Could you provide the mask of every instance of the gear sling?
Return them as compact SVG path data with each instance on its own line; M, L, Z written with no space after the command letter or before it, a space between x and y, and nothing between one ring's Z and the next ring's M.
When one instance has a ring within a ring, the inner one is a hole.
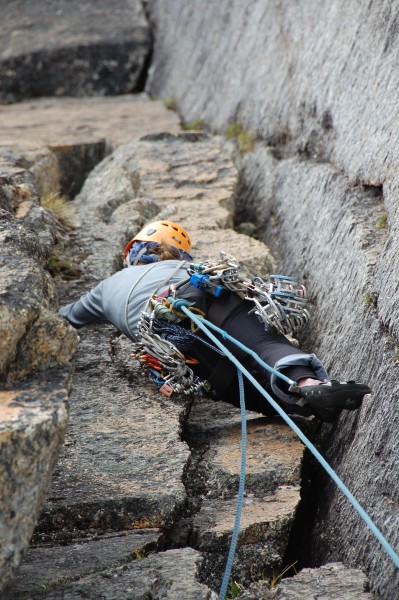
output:
M311 358L288 341L283 332L294 332L304 326L309 318L306 308L306 293L303 286L297 286L294 278L271 276L271 282L266 283L258 277L251 281L241 278L238 273L240 267L233 257L221 252L221 261L217 264L206 262L199 265L190 264L188 268L189 278L170 288L170 303L182 298L195 305L209 320L252 348L266 362L273 365L290 355L301 356L301 366L286 366L294 378L315 376ZM160 390L169 395L175 391L189 393L201 388L214 398L226 398L229 402L239 406L238 392L236 382L236 371L231 362L206 343L202 333L198 332L190 351L196 360L194 364L176 367L176 361L182 360L186 363L184 356L174 346L175 354L171 360L165 360L165 354L172 351L170 345L160 354L154 346L161 343L162 323L155 335L152 326L155 312L159 313L159 299L154 295L148 304L153 307L150 313L143 311L139 326L139 335L146 340L135 356L156 354L168 373L164 379L157 377L158 382L165 381ZM270 375L241 351L235 350L237 357L248 365L263 387L273 393ZM268 414L275 414L252 386L248 393L248 409ZM290 396L287 385L283 397L291 404L297 403L298 397ZM153 338L157 338L157 344L151 344L151 333ZM283 383L279 381L274 384L280 390ZM167 336L163 335L163 342L167 343Z

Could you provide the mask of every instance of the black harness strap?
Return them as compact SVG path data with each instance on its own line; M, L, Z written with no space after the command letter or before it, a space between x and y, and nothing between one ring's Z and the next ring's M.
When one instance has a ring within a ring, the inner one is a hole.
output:
M217 396L222 395L232 384L234 379L237 375L237 370L234 364L226 356L222 356L218 361L215 367L207 378L207 382L210 389L215 390ZM222 298L214 299L209 308L207 314L207 319L217 326L221 328L226 320L230 315L243 300L234 293L230 293L222 296Z
M204 388L208 391L214 390L216 392L216 396L221 396L226 391L233 381L236 376L237 370L235 366L226 356L221 356L215 367L205 382Z
M208 310L207 315L207 319L220 328L222 328L225 322L236 308L244 302L238 295L233 292L231 292L226 295L224 295L220 298L214 299Z
M196 307L204 311L207 319L219 327L223 327L224 322L237 307L242 304L243 300L234 292L228 292L223 294L221 298L214 298L204 290L197 288L191 284L187 283L177 290L176 296L194 302ZM236 367L227 357L221 356L217 361L214 367L210 369L210 374L206 376L206 382L204 388L209 392L213 390L217 397L220 397L232 384L236 375Z

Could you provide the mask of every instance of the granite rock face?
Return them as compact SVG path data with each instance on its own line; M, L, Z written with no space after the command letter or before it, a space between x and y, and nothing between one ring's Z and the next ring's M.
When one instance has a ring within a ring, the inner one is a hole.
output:
M2 467L0 478L1 545L0 550L0 587L4 589L14 574L28 545L47 494L52 472L64 434L67 420L67 400L69 385L70 362L77 345L77 333L57 315L58 299L55 286L47 268L50 251L56 235L54 221L39 204L37 180L29 170L2 160L0 176L0 237L1 241L0 280L0 376L1 380L0 403L1 426L0 431L0 455ZM40 236L34 230L40 228Z
M361 144L364 128L351 137L345 102L334 101L334 76L326 79L328 94L315 103L310 95L320 84L308 70L306 53L320 30L339 20L345 24L325 47L327 53L338 39L340 52L351 44L356 59L359 40L368 40L367 27L360 27L356 8L322 7L324 19L299 13L304 8L233 4L222 1L201 12L196 4L146 2L157 43L149 90L177 103L185 121L205 116L210 126L221 133L231 121L239 121L262 140L255 153L232 164L232 145L198 132L176 135L179 121L158 103L138 102L130 96L74 102L66 98L1 107L2 137L0 141L4 263L3 323L10 322L3 366L1 460L8 467L1 482L4 543L0 553L2 594L14 599L33 598L195 598L215 600L232 532L239 467L240 412L229 405L199 398L162 398L132 360L130 343L106 326L81 331L72 391L68 377L77 334L58 319L56 286L63 302L73 300L98 281L121 267L121 248L149 218L172 218L182 223L195 238L194 253L203 258L216 258L221 249L237 255L251 273L269 273L276 265L265 239L285 271L304 270L311 295L319 301L309 344L327 355L330 366L345 375L355 369L360 355L370 363L379 398L386 400L383 415L367 400L360 417L344 415L338 425L322 428L343 474L357 483L356 495L362 495L395 530L396 524L385 498L394 497L395 490L385 477L395 466L393 402L389 396L396 374L381 361L393 348L395 302L384 305L372 284L377 271L378 292L390 284L388 270L376 267L383 244L393 265L397 256L384 228L376 230L373 221L384 222L385 205L395 212L394 191L381 179L361 176L372 159L358 155L350 143ZM0 28L1 96L6 103L31 96L113 94L141 88L151 37L140 2L114 2L111 10L102 2L49 1L40 5L20 1L6 3ZM270 577L281 570L300 496L299 484L303 447L282 423L248 412L249 450L247 492L233 575L248 586L254 577ZM364 532L326 485L332 500L326 527L316 528L315 551L319 559L341 556L348 562L365 564L373 574L373 586L391 599L395 576L380 569L385 557L373 555L372 540L360 549L336 548L335 517L341 532L348 523L363 544ZM276 593L282 598L325 593L349 599L368 597L362 573L328 565L317 572L299 574L296 586L283 583ZM56 219L41 207L39 197L52 190L73 196L79 222L76 230L60 233ZM69 392L69 423L47 501L15 583L9 588L42 507L66 423L66 397ZM59 272L53 281L48 275L47 260L60 236L63 258L76 267L73 278ZM369 427L369 414L380 429L390 419L385 445L378 444L371 468L364 449L365 440L375 447L377 430ZM367 111L351 60L341 67L357 93L355 105ZM323 278L343 283L337 273L345 264L344 298L332 294ZM369 333L354 354L352 347L364 316ZM386 308L387 331L381 336L377 300ZM360 22L367 25L378 13L385 24L387 16L379 4ZM325 322L345 314L345 326L326 330ZM393 23L390 30L384 49L388 57L394 52ZM233 230L234 216L244 232L260 234L261 242ZM292 53L287 42L291 34L302 40ZM376 79L383 89L387 74L380 68ZM395 118L395 108L381 104L388 118ZM378 460L385 466L379 479L373 469ZM351 466L364 467L365 476L351 473ZM268 589L258 581L255 598ZM345 358L337 351L335 340L344 348ZM287 93L292 78L299 87ZM368 122L379 125L374 111ZM395 141L390 132L381 142ZM325 206L319 185L329 199ZM280 58L280 69L270 62ZM253 60L260 48L261 60Z
M3 3L0 30L0 98L5 102L13 102L41 96L82 96L123 94L135 91L140 87L151 45L151 37L141 2L137 1L121 0L114 1L111 12L108 2L95 0L82 3L78 1L49 0L39 3L33 3L28 0L13 0Z
M232 163L228 150L222 151L223 140L195 132L188 132L177 135L166 133L144 136L140 140L120 147L93 170L76 201L80 206L81 218L96 225L97 236L102 232L102 243L87 262L95 277L104 272L104 259L110 231L115 231L121 240L119 247L130 240L137 231L137 216L142 213L141 219L142 223L156 217L159 213L179 223L189 231L194 242L193 253L204 259L218 258L220 250L226 249L240 253L241 262L251 270L268 274L274 267L274 259L266 246L256 240L237 233L232 228L237 182L237 172Z
M68 147L85 148L93 151L101 141L106 146L109 152L116 147L148 134L154 134L166 131L173 134L180 131L180 123L177 113L166 109L161 101L150 101L146 93L117 96L75 98L49 97L7 105L0 105L0 117L1 131L0 144L3 151L15 156L17 147L22 147L25 152L35 150L45 154L47 145L54 151L65 151ZM96 164L89 161L87 155L81 157L82 167L88 168L83 180ZM30 160L35 171L41 164L43 159ZM46 173L48 177L52 166L47 164ZM53 189L57 187L57 182L53 181ZM15 134L18 130L17 140ZM28 156L25 161L30 161Z
M0 584L4 594L27 548L47 494L50 480L64 435L67 421L67 399L70 389L71 359L75 352L78 338L76 331L57 315L59 300L54 281L48 270L56 246L64 247L67 235L74 236L74 232L63 229L53 213L44 209L41 203L47 194L79 190L88 170L128 136L132 137L167 127L173 131L177 118L164 108L143 98L139 100L127 96L120 100L108 99L112 104L112 118L108 122L109 131L101 130L105 101L81 101L79 107L72 101L57 104L55 100L29 105L3 106L0 118L4 124L0 141L1 259L1 328L2 424L1 457L4 468L1 484L2 530ZM141 107L143 116L152 108L151 129L137 118L137 109L129 119L128 107ZM73 278L81 273L77 260L86 254L82 248L67 259L69 274L71 265L76 266ZM15 140L15 132L25 118L24 135ZM73 286L73 281L61 272L60 281ZM91 129L82 133L82 124ZM88 113L94 121L89 126ZM117 126L123 123L123 131Z
M367 579L360 569L349 569L339 563L330 563L317 569L304 569L297 575L282 580L280 584L272 588L265 582L258 582L251 585L248 589L237 596L238 600L304 600L316 600L320 598L332 599L337 598L344 600L371 600L374 596L368 592L368 584Z
M197 3L176 2L165 11L162 3L156 0L147 3L155 38L155 47L148 88L157 97L174 98L185 123L201 118L212 131L225 132L230 124L241 124L256 143L256 151L241 158L241 185L237 207L237 221L255 222L262 239L267 241L283 270L296 275L303 273L315 309L308 344L327 365L333 378L367 380L374 393L365 399L361 412L342 416L337 425L323 426L320 439L333 466L396 550L399 521L397 472L399 456L395 440L398 423L397 402L399 313L398 308L398 244L397 103L398 77L395 67L399 49L394 35L398 2L323 3L316 5L284 5L260 2L219 2L204 12ZM312 543L314 561L338 560L367 569L373 590L388 599L395 597L399 586L397 570L357 514L332 483L325 484Z
M172 131L177 120L174 115L155 103L126 96L119 101L112 99L113 116L108 125L115 128L104 141L99 116L103 116L104 102L81 101L78 111L73 100L56 105L56 101L32 105L3 107L0 119L5 126L0 137L1 269L0 313L1 399L1 435L0 450L3 469L1 477L1 511L0 586L4 596L26 551L41 510L46 499L53 469L63 440L68 417L67 405L71 382L71 359L75 352L78 339L77 332L58 316L59 299L54 280L49 271L56 247L63 247L68 236L74 237L74 231L61 226L55 214L42 207L47 194L80 188L86 172L126 136L145 134L150 128L138 120L136 114L132 119L125 114L127 105L141 107L143 116L152 107L151 131L164 128L166 122ZM86 254L82 248L67 258L68 272L59 271L59 282L73 286L74 280L82 274L77 260ZM82 139L82 121L88 128L87 113L94 119L86 139ZM25 117L24 134L15 141L15 131ZM117 123L123 123L123 133L118 133ZM51 118L51 108L59 112ZM71 279L71 265L76 267Z
M161 0L151 0L147 3L150 20L154 30L154 52L148 87L158 97L174 98L185 120L190 121L202 118L213 128L223 132L230 121L241 122L255 134L275 146L285 142L292 153L301 152L309 157L329 159L353 179L381 184L395 172L396 157L398 108L394 100L399 83L394 65L398 51L395 29L398 4L396 0L370 4L365 0L359 0L349 6L342 0L319 4L316 11L313 5L289 5L281 7L258 0L250 4L225 0L201 12L198 3L175 2L166 10Z
M32 534L48 492L48 488L55 461L64 435L67 419L67 388L63 371L47 374L46 378L35 378L16 386L10 386L0 391L0 459L3 466L0 475L1 542L0 549L0 589L5 590L14 575L29 544Z
M12 586L10 581L26 548L28 535L5 523L8 535L17 537L20 545L2 574L3 595L17 600L28 598L108 598L139 597L215 599L224 568L233 527L236 494L240 465L240 412L230 405L201 398L163 397L131 358L131 343L107 326L80 330L73 385L69 399L69 422L60 456L54 470L52 485L29 549ZM216 259L221 249L241 257L247 270L264 274L275 268L274 259L266 245L231 229L239 176L224 140L199 133L174 134L151 134L117 149L93 170L74 202L79 224L64 241L63 257L72 260L81 254L79 278L66 279L61 272L53 279L64 303L73 299L121 266L121 252L124 244L147 220L167 215L185 224L195 240L194 254ZM255 576L269 577L281 569L300 495L300 473L303 448L289 428L276 421L248 412L248 467L247 492L237 553L232 574L248 585ZM18 389L26 386L27 394L10 395L11 385L7 389L7 405L19 411L14 418L22 450L24 437L29 432L20 403L32 401L32 384L24 375ZM63 381L59 394L49 368L41 376L39 391L43 405L45 388L60 403L59 418L66 417L65 396L69 386ZM49 230L46 246L27 246L38 264L46 264L53 237ZM48 479L54 464L31 443L34 453ZM52 446L53 461L61 438L42 428L40 438ZM31 501L41 477L28 478L21 472L21 484L28 482L33 490L29 496L22 486L22 494ZM4 444L4 462L11 465L9 445ZM49 421L57 424L54 401ZM6 195L8 210L12 209L11 195ZM48 308L50 314L57 304L53 299ZM17 518L23 521L26 515L21 508ZM39 510L44 497L37 494ZM31 358L41 356L37 347Z
M46 592L36 592L29 586L27 598L34 600L45 598L49 600L80 600L84 598L94 600L101 598L124 600L145 600L151 597L155 599L175 600L180 597L189 600L216 600L217 596L205 585L200 583L197 578L202 559L199 553L189 548L171 550L130 561L126 564L116 562L116 555L121 555L124 549L128 557L129 551L123 543L123 538L116 538L113 543L114 555L110 555L102 560L109 567L104 569L99 577L98 573L90 574L76 580L76 576L60 588L50 589ZM84 557L87 544L81 546L80 556ZM92 556L98 560L99 553ZM135 549L131 541L130 549ZM61 571L65 572L65 565Z
M8 174L0 178L2 199L1 228L2 249L1 308L1 352L0 375L10 380L21 378L36 371L68 363L76 348L77 336L55 313L58 301L54 284L46 267L50 252L49 246L44 245L31 226L28 215L32 206L36 206L40 213L44 213L38 203L38 197L34 178L27 170L13 169L9 166ZM29 208L21 212L21 204L29 202ZM51 239L51 228L47 227L49 234Z

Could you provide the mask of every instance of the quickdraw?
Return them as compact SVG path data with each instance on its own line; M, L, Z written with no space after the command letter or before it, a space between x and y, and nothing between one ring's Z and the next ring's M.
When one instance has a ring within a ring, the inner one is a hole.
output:
M227 290L235 292L240 297L255 304L249 313L253 313L267 326L275 327L280 333L295 337L304 327L308 322L310 317L306 308L307 300L305 287L297 282L297 278L278 275L271 275L268 282L257 276L251 280L243 278L240 273L241 267L234 257L222 252L220 252L221 262L214 264L208 261L201 264L191 264L188 270L190 276L190 283L201 289L205 289L216 297L221 297Z
M241 277L239 264L233 256L220 252L221 261L214 263L207 261L200 264L190 264L187 270L189 278L170 288L169 297L152 296L140 318L134 356L146 367L160 387L160 391L169 397L174 392L189 394L201 392L206 384L192 370L188 364L193 364L193 359L185 353L195 337L206 343L193 332L178 325L187 316L181 311L182 306L203 316L205 315L185 299L177 298L176 294L179 287L188 282L218 298L228 291L237 293L239 297L252 303L249 313L253 313L268 327L274 327L282 334L294 336L309 322L309 314L306 308L306 289L295 278L271 274L267 283L258 276L251 280ZM165 338L169 336L174 343Z

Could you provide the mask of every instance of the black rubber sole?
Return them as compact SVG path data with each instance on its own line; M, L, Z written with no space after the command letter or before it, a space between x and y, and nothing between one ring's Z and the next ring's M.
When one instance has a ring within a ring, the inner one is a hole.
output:
M338 418L341 413L342 413L342 409L336 408L328 408L312 407L313 415L317 417L317 419L323 422L330 423L335 422Z
M304 386L298 390L300 394L308 403L311 408L320 409L355 410L359 408L365 395L371 393L371 389L366 384L359 384L353 381L343 382L332 381L330 385L326 385Z

